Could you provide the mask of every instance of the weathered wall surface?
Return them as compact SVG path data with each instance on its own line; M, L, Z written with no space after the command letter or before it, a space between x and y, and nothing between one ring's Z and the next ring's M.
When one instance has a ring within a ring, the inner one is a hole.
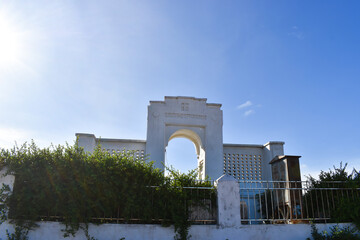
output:
M311 226L308 224L303 224L287 225L245 225L235 228L221 228L215 225L195 225L189 230L193 240L201 239L212 240L233 240L237 239L246 240L304 240L311 235ZM118 224L104 224L102 225L91 225L89 229L89 234L99 240L118 240L123 237L127 240L174 240L174 231L173 227L162 227L158 225ZM29 240L57 240L63 239L62 224L55 222L41 222L39 228L29 233ZM6 239L6 229L13 233L13 227L7 223L3 223L0 227L0 239ZM81 229L75 237L64 238L70 240L87 240ZM327 230L335 224L317 224L319 231ZM342 227L348 224L341 224Z
M98 138L96 138L94 134L75 133L80 147L83 147L86 152L92 152L99 143L102 149L109 152L109 153L127 151L134 151L135 157L145 157L146 141L144 140L121 139Z
M236 227L240 226L241 219L240 212L240 200L239 185L236 179L229 175L224 175L216 181L217 188L218 206L218 223L220 227Z
M264 179L262 173L264 169L270 167L266 162L263 157L263 151L264 145L237 144L223 144L223 173L228 174L239 180L267 180L269 179Z

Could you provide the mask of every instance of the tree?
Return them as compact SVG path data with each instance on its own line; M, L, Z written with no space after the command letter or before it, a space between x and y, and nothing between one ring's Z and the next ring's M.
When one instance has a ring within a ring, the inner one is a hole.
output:
M318 180L311 176L308 177L309 184L307 193L304 196L304 200L309 203L317 203L309 205L306 210L310 213L310 217L330 217L332 222L353 222L360 230L360 177L359 173L355 168L350 174L346 170L347 164L343 165L341 162L339 168L334 166L334 170L329 169L327 172L323 171L320 172Z

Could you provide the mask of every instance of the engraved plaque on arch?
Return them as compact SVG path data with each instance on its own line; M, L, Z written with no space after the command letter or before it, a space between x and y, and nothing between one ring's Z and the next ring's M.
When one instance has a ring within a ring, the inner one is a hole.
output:
M189 111L189 103L181 103L181 111Z

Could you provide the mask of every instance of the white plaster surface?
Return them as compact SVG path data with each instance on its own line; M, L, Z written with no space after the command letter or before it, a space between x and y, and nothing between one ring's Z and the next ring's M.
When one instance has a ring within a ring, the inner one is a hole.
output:
M282 142L268 142L268 143L264 145L264 160L265 158L264 165L268 166L267 167L263 169L265 170L263 172L264 180L272 180L272 176L270 162L274 157L280 155L284 155L284 150L283 145L286 143Z
M162 169L164 168L165 154L165 149L171 137L180 133L179 137L183 137L187 138L195 144L196 148L204 151L204 155L199 153L202 151L198 151L199 161L203 160L203 164L204 169L203 174L208 176L212 179L216 179L222 175L223 168L222 164L223 142L222 128L223 122L223 116L220 104L214 104L206 103L207 99L190 97L165 97L165 101L150 101L148 108L148 118L146 148L146 153L150 155L151 160L155 162L155 167Z
M4 184L9 186L12 191L14 183L15 179L15 176L11 175L4 176L5 172L6 174L7 169L5 168L3 168L0 172L0 189L3 185Z
M311 235L311 226L308 224L295 224L293 225L283 224L281 225L244 225L240 227L232 228L224 228L214 225L195 225L190 228L191 240L203 239L210 240L233 240L237 239L246 240L304 240ZM89 232L91 236L99 240L118 240L123 237L127 240L174 240L174 231L173 227L162 227L159 225L122 224L104 224L102 225L90 225ZM64 226L56 222L41 222L39 228L29 233L29 240L53 240L64 239L62 230ZM0 225L0 239L6 239L6 228L10 233L13 232L13 226L6 222ZM64 238L71 240L87 240L80 229L75 237ZM320 231L327 230L336 224L317 224L316 226ZM340 226L346 226L350 224L340 224Z
M97 138L96 138L94 134L75 133L78 140L78 144L81 148L82 146L86 152L93 152L94 148L99 144L101 145L101 148L111 153L113 151L121 151L125 150L134 151L139 151L145 153L146 145L146 140L119 139Z
M229 175L224 175L216 181L217 188L218 208L218 222L219 226L225 228L234 227L238 227L241 225L240 206L240 201L239 184L237 180L233 177Z
M266 161L263 156L263 145L246 145L224 144L223 150L224 154L223 157L224 165L224 169L223 173L226 173L233 176L239 180L271 180L269 179L264 179L262 173L266 168L270 168L270 164L264 164ZM260 161L260 167L258 166Z
M90 152L92 153L96 145L96 139L94 134L87 134L81 133L77 133L75 134L77 138L78 144L81 147L83 147L85 152Z

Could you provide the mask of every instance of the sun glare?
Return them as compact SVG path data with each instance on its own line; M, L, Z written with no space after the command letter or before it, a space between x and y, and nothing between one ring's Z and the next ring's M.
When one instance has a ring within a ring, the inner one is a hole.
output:
M9 67L14 65L18 63L21 57L22 49L21 31L15 27L17 26L11 22L4 16L0 15L0 68Z

